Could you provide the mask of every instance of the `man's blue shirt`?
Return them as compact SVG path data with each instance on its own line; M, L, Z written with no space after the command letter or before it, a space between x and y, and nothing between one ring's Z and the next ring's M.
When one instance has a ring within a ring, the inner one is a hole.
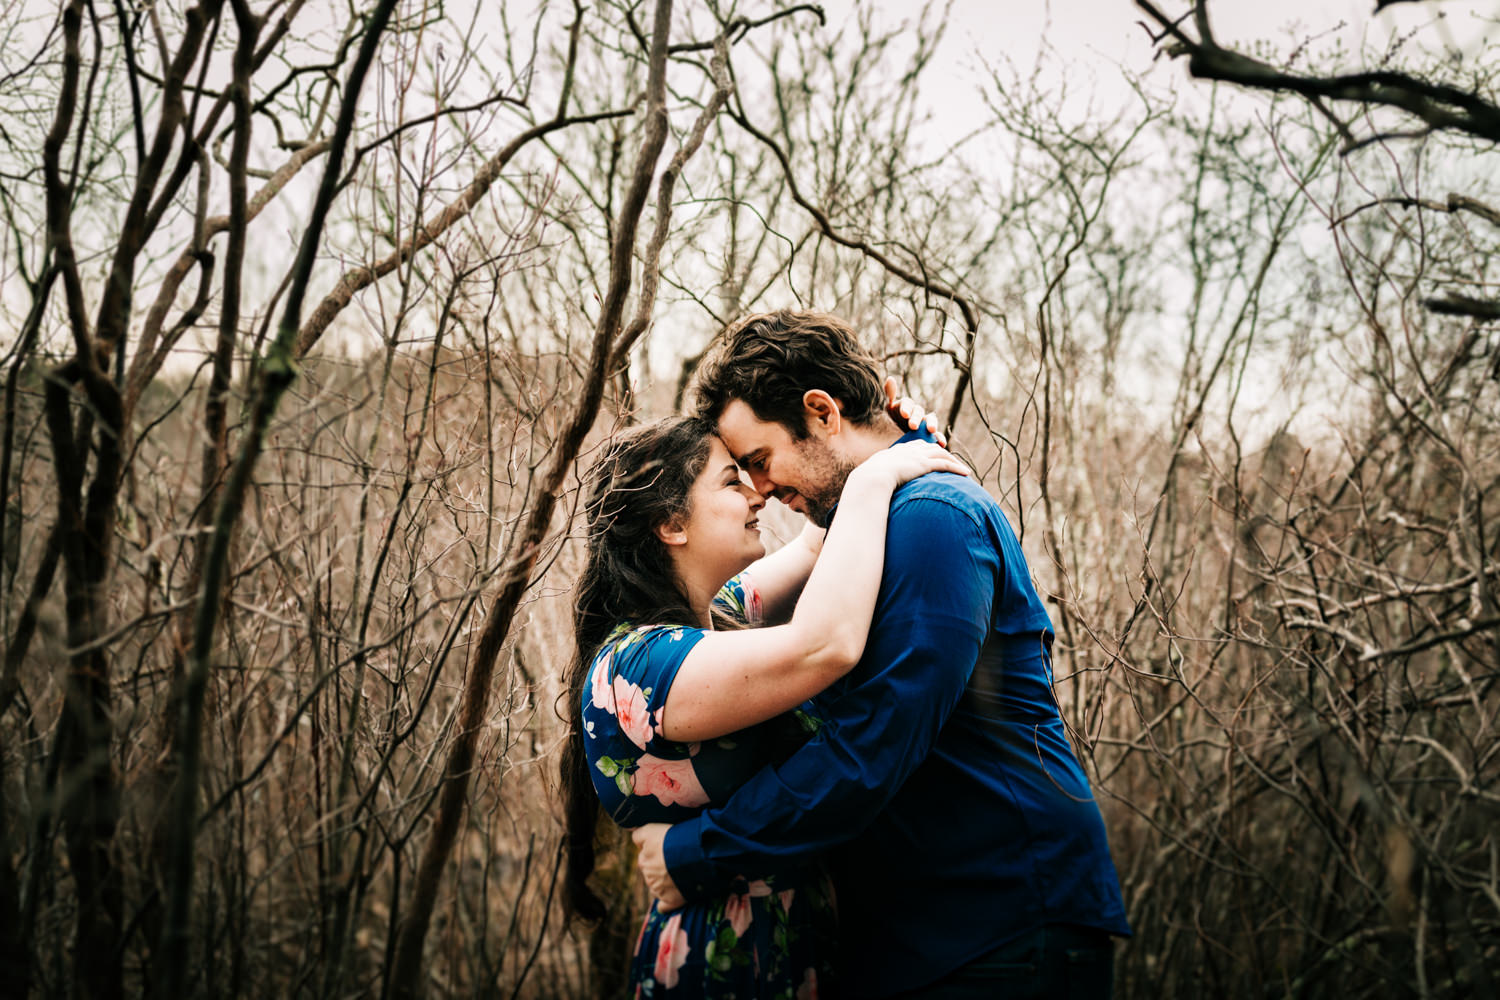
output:
M773 874L820 855L831 870L838 896L841 981L853 996L883 996L925 985L1031 927L1061 922L1129 934L1101 817L1055 706L1050 675L1051 622L1033 587L1019 544L999 505L969 478L932 473L903 485L892 499L880 591L865 654L852 672L817 700L825 724L816 737L780 766L761 770L724 805L673 827L665 837L665 858L674 881L689 900L725 893L734 877Z

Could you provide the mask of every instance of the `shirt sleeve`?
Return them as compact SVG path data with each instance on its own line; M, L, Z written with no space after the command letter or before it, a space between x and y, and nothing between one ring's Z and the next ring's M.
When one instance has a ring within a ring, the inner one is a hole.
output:
M760 770L721 807L670 828L664 843L665 860L675 883L689 901L721 893L738 874L772 874L792 868L863 831L930 751L942 726L961 698L988 630L1000 564L999 550L979 519L947 500L920 496L899 501L888 519L885 566L874 621L864 656L840 692L820 698L824 724L814 738L780 766Z

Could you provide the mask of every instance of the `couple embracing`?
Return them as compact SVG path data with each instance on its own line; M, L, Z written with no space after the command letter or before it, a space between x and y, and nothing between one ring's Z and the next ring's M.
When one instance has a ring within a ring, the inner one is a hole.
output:
M1012 529L999 506L919 424L908 433L887 418L891 394L846 323L817 313L782 312L751 317L733 327L698 381L698 415L649 424L610 443L589 479L587 561L574 606L577 649L570 676L572 726L562 768L568 823L567 893L573 912L597 918L604 909L587 885L599 812L635 832L640 867L656 899L642 926L629 974L633 995L660 1000L693 997L1108 997L1112 936L1129 933L1100 814L1061 721L1052 690L1051 627ZM772 496L808 518L802 534L768 557L758 534L758 513Z

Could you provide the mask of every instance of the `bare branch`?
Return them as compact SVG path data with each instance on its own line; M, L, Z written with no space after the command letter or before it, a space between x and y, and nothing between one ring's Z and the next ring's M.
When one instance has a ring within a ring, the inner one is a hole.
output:
M139 343L131 363L127 384L128 407L132 409L142 390L155 376L182 335L197 321L207 304L210 293L209 280L212 259L189 247L184 249L165 275L143 325ZM308 162L328 151L328 140L304 144L286 160L248 201L245 212L246 226L263 211ZM202 269L198 296L165 337L161 336L162 327L184 281L195 263ZM203 222L204 243L227 231L230 223L229 216L210 216Z
M669 52L674 54L715 49L722 38L729 44L736 43L753 30L781 19L805 12L814 14L820 26L827 26L827 15L822 5L802 3L791 6L754 20L741 16L732 17L724 26L719 38L707 41L670 45ZM632 15L627 7L627 17Z
M1208 32L1206 3L1200 2L1193 8L1200 32L1199 40L1190 38L1174 27L1176 23L1147 0L1137 0L1137 5L1179 41L1169 54L1189 56L1189 71L1194 77L1230 82L1254 89L1293 92L1309 97L1396 108L1413 115L1432 128L1456 131L1493 141L1500 141L1500 107L1472 92L1394 71L1375 71L1319 77L1286 72L1266 62L1219 46Z
M291 351L299 325L301 308L329 207L338 189L337 176L354 123L358 96L397 0L380 0L367 19L366 33L350 71L322 179L299 250L283 319L271 348L259 366L248 427L215 511L196 600L191 649L183 679L178 740L179 761L169 822L169 857L173 866L168 878L168 903L162 938L165 971L162 997L181 997L187 972L188 918L190 913L198 808L198 777L203 706L210 668L210 657L231 540L272 415L296 372ZM235 7L245 53L253 46L254 22L243 0L238 0ZM242 66L243 52L237 48L236 66ZM248 92L240 92L239 99L248 100ZM236 141L249 143L247 134Z
M657 0L649 60L645 137L621 210L611 254L609 283L591 345L583 389L547 459L536 498L508 546L517 564L503 576L478 641L464 686L455 736L444 767L437 815L416 873L411 905L400 931L390 980L392 993L401 1000L418 995L422 953L441 878L457 835L472 768L476 743L486 709L493 670L542 549L563 484L585 438L597 416L619 334L630 282L636 234L655 169L665 142L668 128L665 80L672 0Z
M1451 294L1446 296L1426 298L1422 300L1424 306L1432 312L1443 315L1465 316L1487 321L1500 319L1500 300L1484 300L1456 294Z
M734 86L728 72L728 38L722 36L714 45L714 54L710 62L710 73L715 89L698 116L689 134L659 179L655 228L644 252L641 288L634 317L612 349L610 370L618 369L622 365L629 350L648 327L654 307L660 276L660 255L667 238L672 214L672 197L676 182L686 162L701 146L709 126L729 99Z
M48 238L52 258L63 280L64 293L76 354L82 364L98 366L93 354L87 313L71 232L71 193L62 176L60 163L61 151L71 129L82 57L79 42L83 3L79 0L73 0L63 11L63 30L65 45L62 78L53 125L44 142L44 172L46 189Z
M554 131L573 125L629 116L630 111L611 111L552 120L533 127L520 134L481 167L461 195L442 209L393 252L374 264L348 270L308 316L297 338L294 356L300 358L310 351L334 319L359 291L391 272L432 243L455 224L464 218L485 195L511 159L530 142Z

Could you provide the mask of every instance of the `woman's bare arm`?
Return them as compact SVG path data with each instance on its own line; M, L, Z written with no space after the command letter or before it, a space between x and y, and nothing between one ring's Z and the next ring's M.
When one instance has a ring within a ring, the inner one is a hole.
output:
M773 627L708 633L689 651L670 686L659 729L666 738L682 741L709 739L728 734L792 709L842 676L860 659L867 638L883 567L885 530L891 495L898 485L927 472L942 471L968 475L967 467L937 445L910 441L882 451L851 472L840 499L839 513L789 623Z
M823 545L826 530L807 520L802 530L783 546L751 564L744 572L752 582L761 599L764 625L783 624L789 620L798 599L811 574Z

